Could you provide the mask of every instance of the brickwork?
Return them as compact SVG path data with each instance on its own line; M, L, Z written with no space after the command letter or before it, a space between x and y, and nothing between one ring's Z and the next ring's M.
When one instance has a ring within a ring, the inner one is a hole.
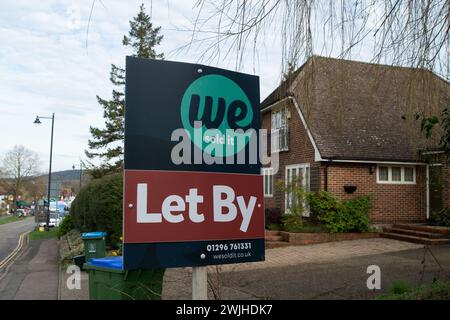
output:
M284 193L276 186L277 182L284 181L285 177L285 168L287 165L298 164L310 164L310 184L311 190L317 191L320 187L320 163L314 161L314 149L308 138L307 133L302 123L297 110L290 100L279 106L282 107L287 107L290 115L288 120L289 140L289 150L280 152L279 157L280 168L274 178L274 197L265 198L265 208L279 208L283 211L285 206ZM271 129L271 112L270 111L262 113L262 128L267 129L269 133Z
M416 166L416 184L378 184L376 176L377 172L375 164L338 164L336 163L329 166L328 171L328 190L342 199L350 199L353 197L361 195L370 195L372 198L372 208L370 212L370 218L373 223L416 222L424 221L426 218L426 166ZM352 186L356 186L356 191L351 194L346 193L344 189L345 185Z
M444 208L450 208L450 160L443 156L442 159L441 163L443 164L442 171L442 175L443 187L442 191L443 203Z
M328 190L343 199L350 199L355 196L362 195L372 195L372 208L370 212L371 223L417 222L426 220L426 166L416 166L416 184L378 184L376 177L376 164L354 164L333 162L328 164ZM310 164L310 185L312 191L325 190L325 162L314 162L314 149L295 107L291 102L286 101L283 106L288 108L290 116L288 120L289 132L289 150L280 152L280 167L274 178L274 196L265 198L265 208L279 208L284 212L285 206L284 193L276 185L285 179L285 169L287 165L298 164ZM262 112L262 127L270 132L271 126L271 111ZM450 199L450 188L445 188L444 201L449 207ZM344 185L356 186L356 191L351 194L345 193ZM450 183L450 168L446 167L446 172Z
M285 241L292 245L305 245L322 243L338 241L355 240L360 239L377 238L380 234L376 233L298 233L280 232L284 242Z

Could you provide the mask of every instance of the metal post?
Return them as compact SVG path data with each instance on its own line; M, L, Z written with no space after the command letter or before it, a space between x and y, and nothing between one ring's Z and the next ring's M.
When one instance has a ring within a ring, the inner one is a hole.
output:
M50 215L50 205L51 187L51 183L52 163L52 156L53 142L54 122L54 112L52 115L52 121L51 136L50 155L49 169L48 182L48 202L47 215L46 226L47 230L49 229Z
M429 219L430 217L430 173L429 168L430 170L430 166L428 163L426 166L426 219Z
M207 300L207 267L193 267L192 278L192 299L195 300Z
M79 190L81 190L82 186L82 164L83 166L81 159L80 162L80 169L79 184Z

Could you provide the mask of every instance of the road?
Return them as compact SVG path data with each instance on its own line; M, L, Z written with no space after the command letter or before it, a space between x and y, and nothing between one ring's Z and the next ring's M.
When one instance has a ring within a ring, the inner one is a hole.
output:
M33 230L35 226L34 217L30 217L21 221L0 225L0 300L24 300L35 299L53 300L57 299L58 293L59 262L58 257L58 243L56 239L38 240L31 241L23 247L19 254L12 259L2 269L2 261L7 261L6 257L17 248L20 235L25 232Z
M0 263L15 249L18 243L20 234L24 232L33 230L35 226L34 217L28 217L23 220L0 225Z

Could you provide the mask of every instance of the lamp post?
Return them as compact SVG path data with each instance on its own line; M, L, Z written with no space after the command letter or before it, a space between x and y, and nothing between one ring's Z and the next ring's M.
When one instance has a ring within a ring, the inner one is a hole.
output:
M41 119L51 119L52 121L51 134L50 155L49 167L48 184L48 191L47 198L48 204L47 211L46 224L46 228L47 232L49 230L50 216L50 203L51 187L51 183L52 163L52 156L53 142L54 122L54 117L55 119L54 112L51 117L47 117L37 116L34 122L34 124L41 124L40 118Z
M82 173L83 163L80 159L80 165L79 180L79 190L81 190L82 186ZM76 167L75 166L74 164L72 167L72 168L74 171Z

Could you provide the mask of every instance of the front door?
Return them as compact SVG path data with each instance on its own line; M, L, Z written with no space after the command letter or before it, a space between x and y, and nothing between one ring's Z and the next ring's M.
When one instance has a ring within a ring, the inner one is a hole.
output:
M292 186L298 184L302 188L304 192L310 192L310 168L309 164L297 164L293 165L286 166L285 179L285 183L287 190L285 194L285 204L286 212L289 213L291 209L295 206L299 205L303 207L302 216L306 217L310 217L310 212L309 207L305 199L298 199L295 193L290 190ZM301 203L298 202L301 201Z
M437 212L441 211L443 207L442 190L442 165L430 165L429 170L429 192L430 208L430 212Z

